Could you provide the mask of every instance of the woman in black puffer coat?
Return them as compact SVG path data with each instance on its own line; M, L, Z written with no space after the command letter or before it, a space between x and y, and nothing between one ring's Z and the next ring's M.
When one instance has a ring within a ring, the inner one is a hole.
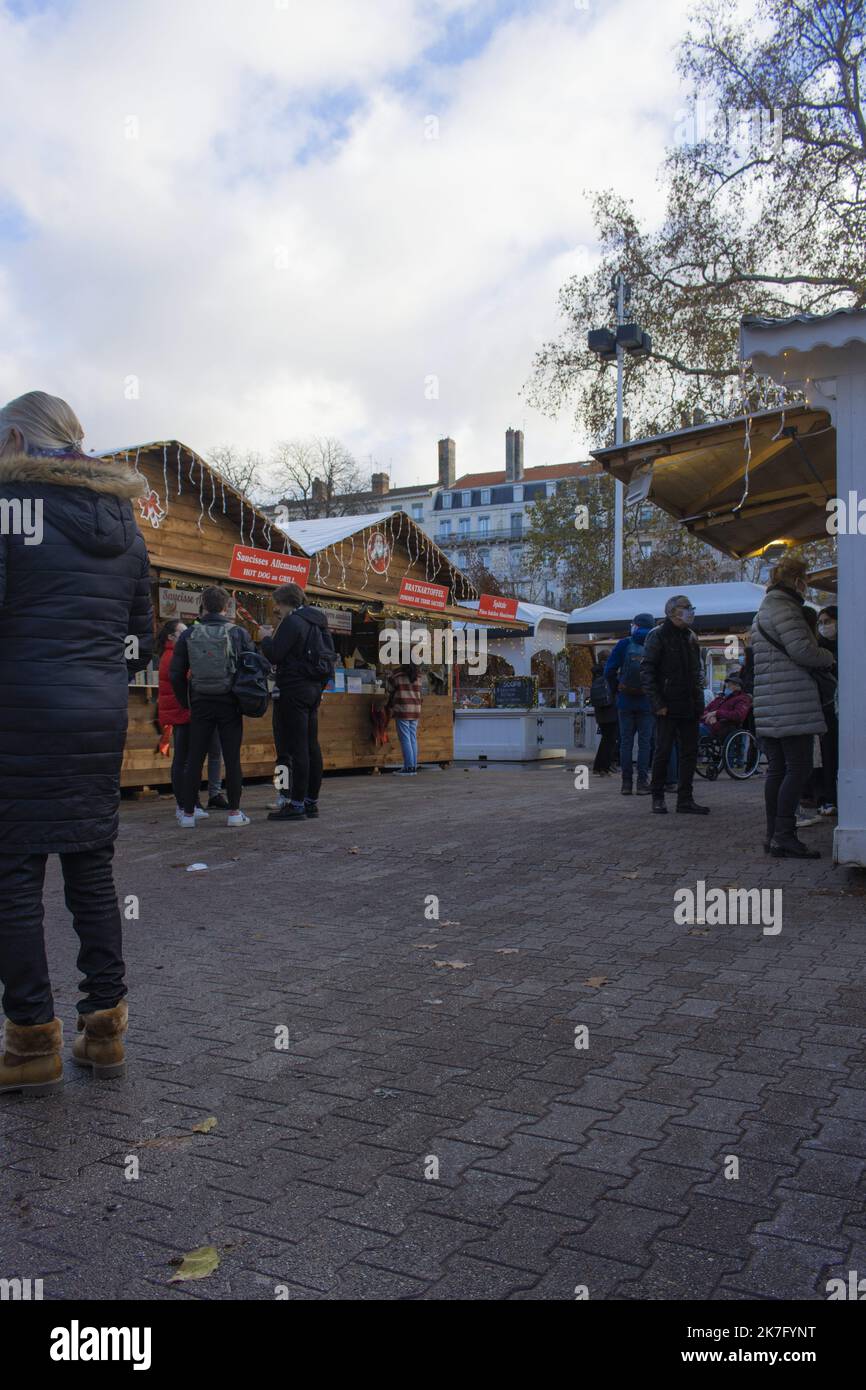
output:
M81 943L78 965L84 975L76 1058L92 1064L96 1054L115 1065L117 1048L89 1048L81 1019L91 1020L103 1039L125 1020L121 925L111 866L119 812L119 775L126 735L129 678L151 659L153 625L147 553L129 502L142 492L142 478L117 462L105 463L81 453L81 427L65 401L32 391L0 410L0 859L0 976L4 985L3 1008L7 1018L5 1055L0 1065L0 1090L57 1085L60 1079L59 1022L55 1017L43 938L42 888L47 854L60 854L68 905Z

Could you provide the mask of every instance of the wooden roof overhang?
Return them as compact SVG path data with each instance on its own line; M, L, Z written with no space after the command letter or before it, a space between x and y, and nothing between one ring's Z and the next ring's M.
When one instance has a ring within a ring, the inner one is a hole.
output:
M648 489L643 495L686 527L689 532L731 557L741 559L760 554L771 542L797 543L827 537L827 501L834 496L836 472L836 436L828 412L801 404L693 427L679 431L592 452L606 470L624 484L638 483L649 471Z

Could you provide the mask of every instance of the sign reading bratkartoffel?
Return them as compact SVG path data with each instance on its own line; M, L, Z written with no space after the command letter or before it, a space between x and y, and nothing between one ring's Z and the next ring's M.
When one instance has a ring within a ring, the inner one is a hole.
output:
M229 571L229 578L274 586L292 582L304 589L308 581L311 562L309 558L274 552L243 546L235 546Z
M447 587L425 581L403 578L399 592L398 601L404 604L426 609L444 609L447 603L448 593Z

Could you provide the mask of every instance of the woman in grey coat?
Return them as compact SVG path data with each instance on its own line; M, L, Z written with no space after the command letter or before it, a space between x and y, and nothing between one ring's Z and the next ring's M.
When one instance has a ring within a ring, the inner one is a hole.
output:
M820 852L808 848L796 837L796 808L811 768L812 738L827 731L815 674L832 666L832 654L820 647L803 611L807 587L805 562L793 557L783 558L771 573L771 581L752 628L755 674L753 704L756 732L762 740L769 764L765 787L767 834L764 850L778 857L817 858Z

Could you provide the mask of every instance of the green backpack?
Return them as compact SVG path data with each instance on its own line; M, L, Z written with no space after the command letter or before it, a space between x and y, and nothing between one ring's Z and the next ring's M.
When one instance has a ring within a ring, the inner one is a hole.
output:
M198 622L190 630L188 640L188 652L192 695L200 696L223 695L231 692L237 665L237 657L231 635L234 627L230 624Z

